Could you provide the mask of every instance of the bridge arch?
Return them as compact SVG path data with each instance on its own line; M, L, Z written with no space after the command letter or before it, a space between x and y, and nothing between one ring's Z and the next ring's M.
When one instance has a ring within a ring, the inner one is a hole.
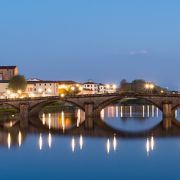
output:
M80 105L72 101L65 99L50 99L46 100L39 102L34 105L30 107L30 115L35 115L39 114L40 111L46 106L55 102L62 102L71 104L79 108L84 111L84 107L83 107Z
M100 111L109 105L117 101L118 101L129 98L139 99L139 100L141 99L146 101L152 104L157 107L162 111L162 107L155 101L152 100L152 99L144 97L134 96L129 96L125 95L123 96L119 96L111 98L105 101L98 105L97 110L96 108L96 113L100 113Z

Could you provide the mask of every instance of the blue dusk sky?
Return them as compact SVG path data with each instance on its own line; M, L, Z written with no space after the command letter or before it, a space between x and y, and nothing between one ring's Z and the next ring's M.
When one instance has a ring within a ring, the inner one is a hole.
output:
M161 85L175 89L180 89L180 0L0 0L0 65L18 65L20 73L25 75L27 78L34 77L47 80L73 80L82 82L90 79L100 82L118 82L124 78L130 81L137 78L155 82Z

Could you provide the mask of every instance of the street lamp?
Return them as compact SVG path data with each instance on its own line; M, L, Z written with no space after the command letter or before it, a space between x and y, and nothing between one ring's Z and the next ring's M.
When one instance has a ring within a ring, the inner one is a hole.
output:
M156 86L152 83L146 83L145 85L145 89L148 90L150 90L151 94L152 92L155 87Z

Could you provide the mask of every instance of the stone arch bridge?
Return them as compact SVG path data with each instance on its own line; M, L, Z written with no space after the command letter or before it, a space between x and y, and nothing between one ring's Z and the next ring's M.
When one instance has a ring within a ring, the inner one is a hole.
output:
M163 123L165 128L167 128L171 127L172 121L172 120L175 116L175 111L179 106L180 108L180 95L178 94L151 94L131 93L115 93L111 94L106 94L84 95L78 95L62 97L57 96L43 97L30 98L16 99L0 99L0 105L8 105L12 106L18 110L20 114L20 123L23 128L28 127L29 117L32 116L38 115L39 111L45 106L53 102L58 101L62 101L74 104L83 110L84 110L85 114L85 127L89 129L92 129L95 121L100 118L100 113L103 108L118 100L120 100L126 98L132 98L143 99L149 102L157 107L162 111L163 115Z

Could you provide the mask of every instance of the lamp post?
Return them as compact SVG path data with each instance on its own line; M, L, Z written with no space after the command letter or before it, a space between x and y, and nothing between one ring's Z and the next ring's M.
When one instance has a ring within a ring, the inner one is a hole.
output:
M148 90L146 91L152 93L153 90L155 86L153 83L146 83L145 85L145 89Z

